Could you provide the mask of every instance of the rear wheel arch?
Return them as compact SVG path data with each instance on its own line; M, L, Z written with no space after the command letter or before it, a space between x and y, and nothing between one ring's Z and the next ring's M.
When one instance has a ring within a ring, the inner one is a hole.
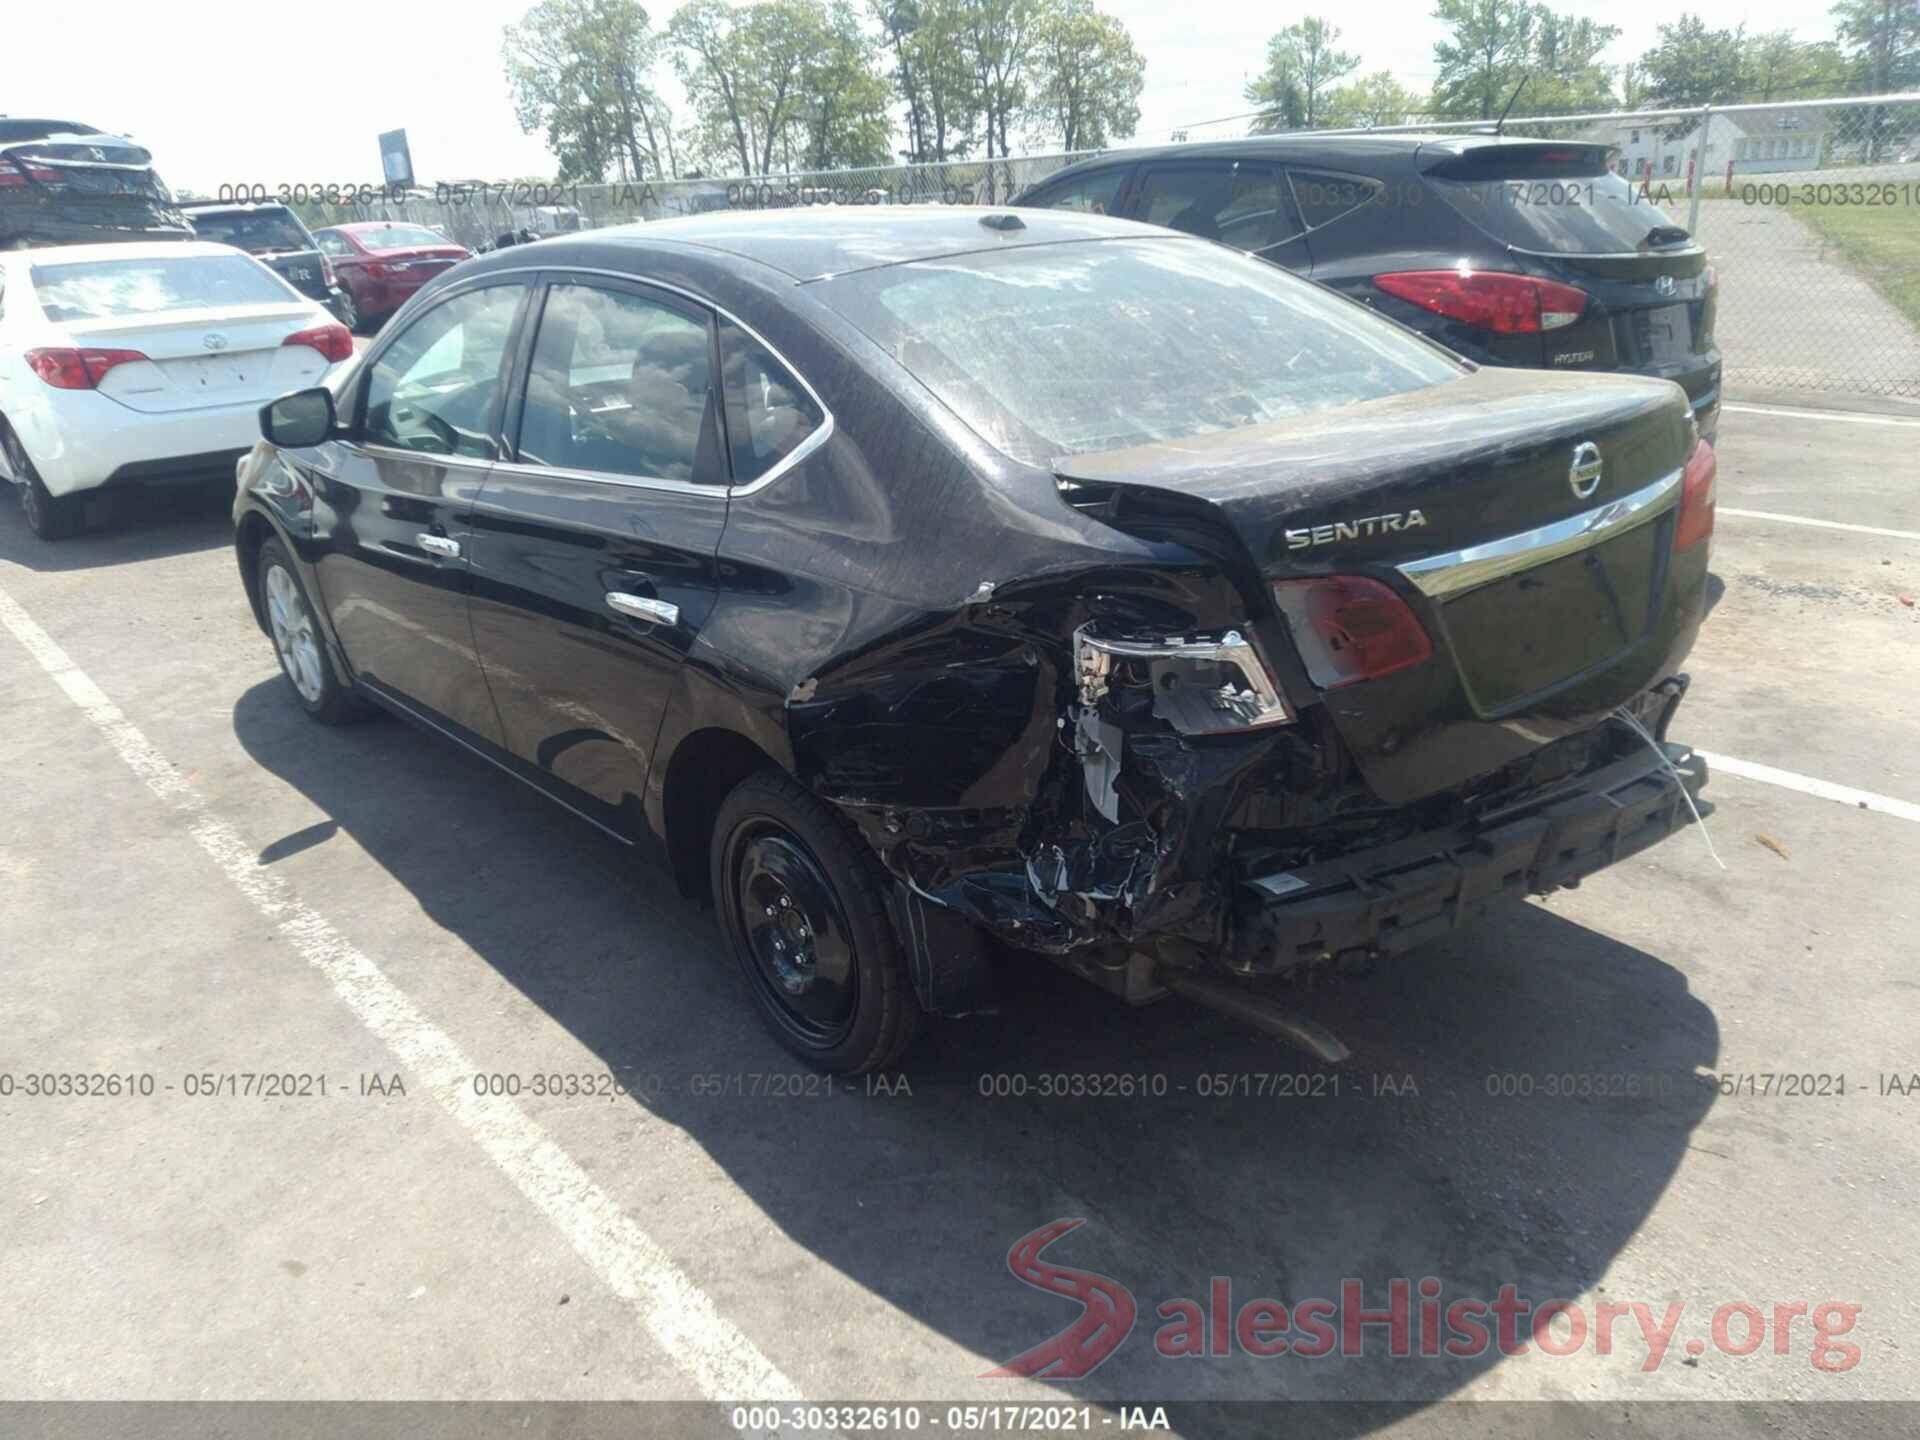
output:
M776 760L752 740L734 730L716 726L697 730L684 737L675 747L668 762L661 803L664 840L679 890L688 898L705 902L712 900L709 859L715 821L726 798L745 778L761 770L781 768Z

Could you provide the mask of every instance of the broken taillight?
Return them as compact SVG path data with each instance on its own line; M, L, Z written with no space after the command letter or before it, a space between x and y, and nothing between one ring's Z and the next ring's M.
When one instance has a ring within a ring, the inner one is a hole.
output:
M1681 506L1675 532L1674 549L1684 551L1708 539L1713 531L1717 460L1711 445L1703 439L1698 441L1683 471Z
M1331 576L1308 579L1274 581L1271 592L1288 623L1310 679L1320 688L1329 689L1383 676L1425 662L1432 654L1431 641L1416 615L1392 589L1377 580L1356 576Z

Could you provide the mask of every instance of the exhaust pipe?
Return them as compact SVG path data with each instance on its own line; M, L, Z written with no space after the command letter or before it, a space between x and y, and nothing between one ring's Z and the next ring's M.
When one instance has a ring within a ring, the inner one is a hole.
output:
M1350 1050L1321 1024L1268 998L1226 981L1164 966L1156 972L1155 979L1171 992L1297 1047L1328 1064L1339 1064L1350 1058Z

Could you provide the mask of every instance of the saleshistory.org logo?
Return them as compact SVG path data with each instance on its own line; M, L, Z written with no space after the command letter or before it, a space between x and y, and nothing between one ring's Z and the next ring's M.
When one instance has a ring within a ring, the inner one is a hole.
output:
M1305 1299L1290 1306L1269 1297L1234 1303L1230 1277L1212 1276L1206 1302L1176 1297L1155 1307L1162 1324L1151 1341L1157 1355L1176 1359L1247 1357L1357 1358L1382 1341L1390 1358L1468 1359L1493 1353L1512 1358L1536 1351L1556 1359L1584 1352L1611 1356L1617 1343L1642 1349L1642 1372L1660 1369L1676 1340L1688 1302L1648 1302L1548 1300L1535 1304L1504 1283L1492 1301L1468 1296L1443 1301L1444 1284L1435 1277L1389 1279L1384 1303L1368 1309L1363 1281L1343 1279L1339 1299ZM1007 1267L1022 1283L1079 1304L1081 1314L1058 1334L985 1373L987 1377L1085 1378L1112 1356L1134 1330L1139 1308L1130 1289L1109 1276L1044 1260L1041 1252L1085 1223L1084 1218L1062 1218L1020 1237L1008 1251ZM1849 1372L1861 1361L1861 1347L1841 1339L1852 1332L1863 1307L1852 1303L1734 1300L1714 1308L1708 1325L1712 1344L1695 1336L1680 1343L1689 1362L1709 1351L1729 1356L1805 1354L1812 1367L1828 1374Z

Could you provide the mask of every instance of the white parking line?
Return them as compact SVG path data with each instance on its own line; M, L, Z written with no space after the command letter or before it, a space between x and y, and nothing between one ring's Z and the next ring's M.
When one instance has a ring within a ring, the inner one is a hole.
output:
M719 1314L709 1298L585 1171L511 1100L474 1094L475 1066L366 955L300 899L280 876L260 866L253 846L223 819L10 595L0 589L0 621L68 696L149 789L183 817L193 838L234 885L328 980L342 1001L462 1127L524 1196L550 1220L612 1291L630 1303L655 1342L711 1400L799 1401L800 1391L740 1330Z
M1806 776L1696 748L1696 752L1706 760L1712 773L1717 772L1785 788L1850 806L1879 812L1914 822L1920 822L1920 805Z
M1920 417L1874 415L1729 402L1722 405L1722 411L1786 418L1886 426L1920 426Z
M1887 538L1920 541L1920 532L1874 527L1771 512L1716 506L1716 515L1747 518L1857 533L1869 534Z

